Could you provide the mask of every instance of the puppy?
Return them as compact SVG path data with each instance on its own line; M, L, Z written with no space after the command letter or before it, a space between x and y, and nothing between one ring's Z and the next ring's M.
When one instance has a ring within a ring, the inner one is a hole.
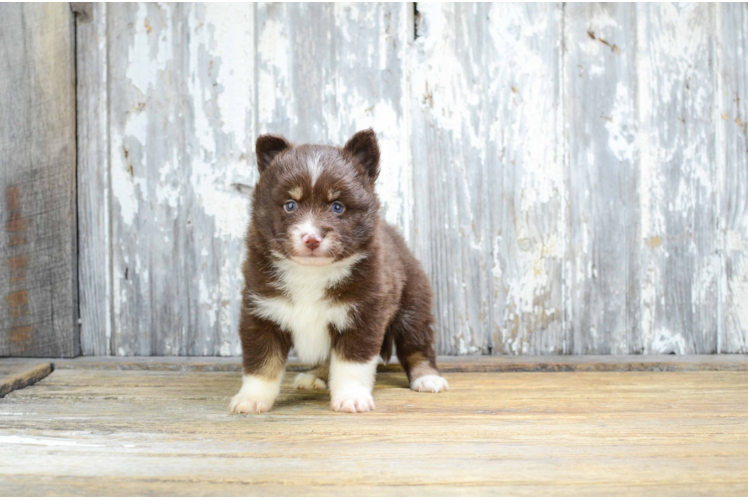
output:
M412 391L438 392L449 389L446 380L440 376L435 359L431 288L427 277L397 231L380 219L375 184L379 171L379 150L375 133L370 129L356 133L343 148L319 145L293 145L281 136L263 135L257 139L256 152L260 177L253 194L252 217L246 239L247 257L242 270L245 278L240 323L244 375L241 389L229 405L233 413L260 413L270 409L279 394L288 354L291 346L303 362L318 366L296 377L295 388L330 389L332 410L347 412L365 412L375 409L372 392L379 355L388 362L394 341L398 357L409 378Z

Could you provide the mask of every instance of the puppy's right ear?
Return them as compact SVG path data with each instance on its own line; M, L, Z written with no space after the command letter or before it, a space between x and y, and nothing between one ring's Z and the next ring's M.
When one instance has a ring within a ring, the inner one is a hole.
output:
M256 143L256 152L258 168L262 174L272 162L276 156L286 150L291 148L293 146L284 137L269 134L259 136Z

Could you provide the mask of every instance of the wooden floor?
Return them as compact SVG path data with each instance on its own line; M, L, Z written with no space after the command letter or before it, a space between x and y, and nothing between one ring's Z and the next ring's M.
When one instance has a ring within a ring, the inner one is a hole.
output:
M404 374L398 371L381 372L375 389L376 411L369 414L339 414L328 411L329 397L325 391L302 392L291 389L292 373L287 375L280 399L271 413L252 416L228 415L228 400L240 386L239 375L231 371L155 369L106 369L96 364L82 365L66 362L38 384L17 390L0 399L0 495L614 495L748 495L748 371L616 372L544 372L447 373L451 391L440 395L409 392Z

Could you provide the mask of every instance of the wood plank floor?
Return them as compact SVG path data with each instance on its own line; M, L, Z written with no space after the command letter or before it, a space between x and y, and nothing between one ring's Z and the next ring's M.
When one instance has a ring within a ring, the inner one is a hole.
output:
M226 405L241 383L237 373L223 371L125 370L72 367L69 362L35 385L11 393L0 401L0 495L590 495L748 495L748 371L499 373L448 373L451 391L440 395L409 392L404 374L395 370L380 373L375 390L376 412L356 415L339 414L328 411L329 397L325 391L300 392L290 388L293 374L288 373L277 406L266 415L229 416Z

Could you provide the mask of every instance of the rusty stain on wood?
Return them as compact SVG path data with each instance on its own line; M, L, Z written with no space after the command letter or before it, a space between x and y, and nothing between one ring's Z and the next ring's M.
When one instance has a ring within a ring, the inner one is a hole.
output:
M9 270L9 282L12 283L23 281L27 278L25 272L27 265L27 259L25 255L10 256L6 262Z
M75 162L76 158L74 32L74 16L68 4L6 4L0 4L0 50L5 60L0 82L0 193L0 309L0 356L78 356L76 258L77 254Z
M6 208L8 216L5 227L7 233L11 233L8 243L9 246L16 246L25 243L26 221L23 217L21 209L19 190L18 186L9 186L6 190L5 194Z
M28 314L28 305L27 292L24 290L20 290L7 295L6 295L5 299L10 309L11 317L16 318Z
M11 326L8 333L8 337L12 343L14 343L20 350L20 352L27 352L31 340L33 329L31 326Z
M19 289L26 277L25 272L27 265L26 254L20 253L15 255L11 255L7 260L9 274L8 285L9 290L15 290L5 295L5 305L11 320L10 324L7 328L7 334L15 352L20 353L29 351L31 337L33 332L32 327L27 325L29 313L28 294L25 289ZM5 191L6 208L8 215L8 220L6 224L6 232L10 234L8 245L15 252L21 252L25 250L20 246L26 244L26 223L22 213L18 186L9 186ZM0 386L0 398L2 389Z

